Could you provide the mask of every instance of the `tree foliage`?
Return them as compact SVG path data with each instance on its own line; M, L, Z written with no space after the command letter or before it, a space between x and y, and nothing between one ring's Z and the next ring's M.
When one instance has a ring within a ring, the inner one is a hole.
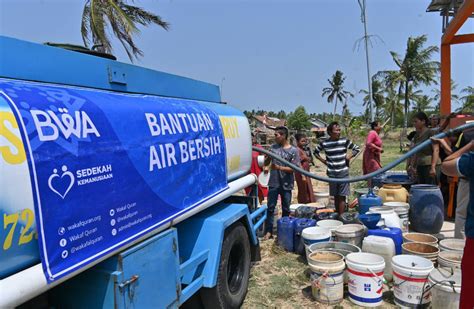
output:
M113 35L119 40L131 61L143 56L143 52L137 46L134 41L134 37L140 34L140 30L138 29L138 25L147 26L153 24L157 25L168 31L170 25L161 19L162 18L139 7L127 4L127 0L87 0L84 7L82 16L81 31L83 41L86 47L92 47L101 52L108 53L112 53L112 44L111 39L108 34L109 30L112 30Z
M298 106L288 117L288 127L292 129L299 130L310 129L311 127L310 117L303 106Z
M337 109L337 103L345 101L349 97L355 96L350 92L344 89L344 82L346 78L341 70L337 70L333 75L331 79L328 79L328 82L331 86L323 88L322 93L323 97L327 96L327 102L330 103L335 102L333 116L334 119Z

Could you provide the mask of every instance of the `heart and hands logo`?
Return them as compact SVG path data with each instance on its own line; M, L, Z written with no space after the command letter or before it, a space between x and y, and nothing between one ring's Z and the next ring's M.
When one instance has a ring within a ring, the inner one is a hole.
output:
M59 195L63 200L72 188L75 180L74 175L68 169L66 165L63 165L61 169L63 174L59 175L57 168L53 170L53 174L49 177L48 182L49 187L54 193Z

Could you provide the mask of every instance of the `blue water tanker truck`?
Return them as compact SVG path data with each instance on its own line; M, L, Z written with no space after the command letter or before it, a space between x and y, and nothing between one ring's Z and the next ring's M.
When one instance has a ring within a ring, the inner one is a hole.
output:
M238 110L221 102L219 88L211 84L118 62L113 57L67 45L61 48L0 36L0 219L0 308L172 308L198 305L207 308L238 308L243 303L248 287L251 262L259 259L259 244L256 233L265 219L265 206L259 206L255 197L240 194L244 188L255 185L257 177L249 172L252 158L250 128L246 117Z

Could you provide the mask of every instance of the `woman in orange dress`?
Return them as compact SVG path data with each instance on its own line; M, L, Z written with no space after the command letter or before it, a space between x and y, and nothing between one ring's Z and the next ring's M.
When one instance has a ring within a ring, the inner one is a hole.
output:
M297 183L298 189L298 194L297 198L298 202L303 204L315 202L315 198L312 185L311 178L305 176L300 173L295 172L295 178ZM301 167L305 170L309 172L310 170L310 166L311 158L309 158L304 149L307 144L307 140L306 135L298 133L294 135L297 143L297 147L299 152L300 162Z

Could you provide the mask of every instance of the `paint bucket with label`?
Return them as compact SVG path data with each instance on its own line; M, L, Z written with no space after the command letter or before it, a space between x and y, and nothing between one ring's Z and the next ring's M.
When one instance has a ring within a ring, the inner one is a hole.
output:
M349 277L348 284L349 298L354 304L369 307L374 307L378 306L382 303L383 279L385 265L384 258L378 255L370 253L352 253L346 256L347 271Z
M428 307L431 301L431 295L429 291L428 276L434 267L431 261L423 257L403 254L403 255L394 256L392 259L392 265L394 284L394 299L397 306L418 308L418 306Z

